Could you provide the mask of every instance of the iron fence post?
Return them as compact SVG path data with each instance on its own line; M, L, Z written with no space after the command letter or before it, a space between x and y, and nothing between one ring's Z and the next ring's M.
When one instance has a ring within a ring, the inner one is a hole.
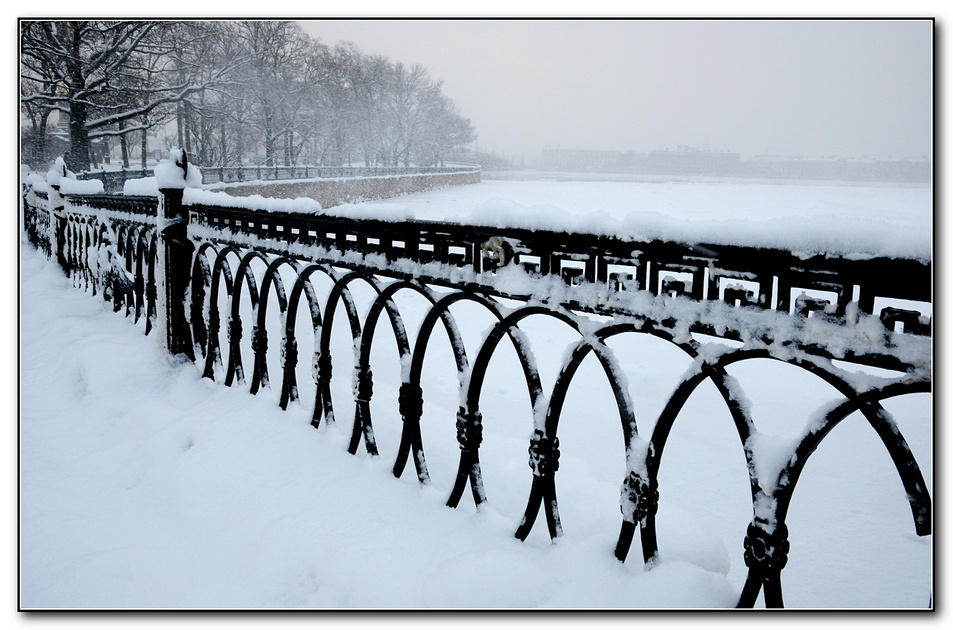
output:
M52 184L48 196L49 228L49 256L55 258L58 264L68 273L68 267L64 252L66 219L64 211L65 203L60 192L60 185Z
M157 253L159 257L157 269L159 287L158 296L161 303L158 310L160 338L164 335L167 348L172 355L183 354L194 361L194 352L185 304L187 292L190 282L190 269L194 247L188 238L188 212L182 203L184 188L164 188L159 190L159 235L161 240ZM181 168L187 169L187 160L183 151Z

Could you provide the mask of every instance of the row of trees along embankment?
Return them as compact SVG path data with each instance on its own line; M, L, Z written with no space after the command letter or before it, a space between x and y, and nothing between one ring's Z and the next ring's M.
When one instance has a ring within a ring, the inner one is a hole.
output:
M315 164L335 166L359 161L369 166L442 166L453 150L475 140L473 128L424 68L362 53L352 44L329 46L303 32L297 23L286 21L20 21L21 101L24 120L22 161L42 170L63 150L55 144L57 122L68 119L68 166L77 172L89 169L93 146L119 142L123 166L128 168L132 145L138 141L142 169L146 163L147 133L164 137L167 144L183 147L198 166L280 165Z

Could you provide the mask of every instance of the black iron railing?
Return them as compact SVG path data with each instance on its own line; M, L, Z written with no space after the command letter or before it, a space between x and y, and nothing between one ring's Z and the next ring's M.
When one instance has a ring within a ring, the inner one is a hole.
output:
M400 477L411 462L420 483L430 480L420 426L424 399L421 374L435 330L440 326L449 338L458 375L460 404L453 419L460 453L456 477L446 504L456 507L468 487L477 506L487 500L480 463L483 387L489 364L505 339L515 349L532 407L534 431L527 445L533 480L516 537L526 539L542 510L551 537L561 535L556 483L560 455L558 425L566 396L582 360L593 354L609 380L628 461L619 504L622 516L614 554L623 561L638 531L645 563L657 561L656 514L660 492L658 472L669 433L691 395L703 383L711 381L731 416L748 464L753 517L746 532L738 532L749 574L737 605L752 607L762 590L767 607L783 606L780 577L789 548L785 519L794 489L814 450L843 418L856 411L865 417L889 453L909 502L917 535L932 533L932 502L916 458L882 402L895 396L932 391L932 322L928 309L874 308L878 297L932 303L932 264L921 260L885 258L861 260L822 255L803 258L784 251L737 246L634 241L615 237L420 221L388 221L211 206L190 202L188 190L161 190L158 199L58 194L54 189L48 196L26 191L23 218L30 240L53 255L78 284L100 295L164 336L166 348L195 360L206 377L231 385L247 383L253 393L277 383L282 408L299 399L297 364L310 362L315 394L311 424L334 421L331 342L336 313L342 308L354 354L346 358L355 409L348 452L378 454L370 403L375 388L369 360L381 325L389 325L398 347L400 442L392 473ZM754 436L759 431L737 383L727 375L729 366L754 359L773 359L801 368L834 387L844 401L825 411L793 445L782 470L759 470ZM641 435L620 363L607 342L622 335L648 335L668 342L692 358L693 364L668 397L650 434ZM566 354L548 400L529 340L521 331L520 322L538 314L558 319L580 334ZM479 305L496 321L473 356L468 354L450 306L463 302ZM429 304L413 339L394 298L400 292L413 292ZM838 359L894 371L876 381L856 380L833 364ZM376 296L367 308L359 308L351 289L359 283L371 286ZM698 334L741 342L732 345L706 344ZM269 372L269 346L279 357L277 373ZM313 335L314 347L299 347L298 340ZM251 321L242 321L243 303L251 306ZM277 308L279 327L268 321ZM155 293L159 276L165 291Z

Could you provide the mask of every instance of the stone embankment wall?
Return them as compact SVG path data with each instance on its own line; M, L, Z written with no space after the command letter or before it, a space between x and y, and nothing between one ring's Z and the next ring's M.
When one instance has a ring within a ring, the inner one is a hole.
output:
M260 182L244 184L232 184L211 188L236 196L260 195L264 197L293 199L299 197L315 199L324 208L345 204L384 199L400 195L480 182L480 170L446 174L430 174L294 181Z

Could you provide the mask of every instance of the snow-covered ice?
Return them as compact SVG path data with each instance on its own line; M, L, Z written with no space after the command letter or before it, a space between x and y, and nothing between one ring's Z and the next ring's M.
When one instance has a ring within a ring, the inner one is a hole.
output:
M884 255L931 260L933 193L931 186L896 184L859 184L712 179L698 178L678 181L605 182L589 181L509 181L485 179L477 184L432 191L389 200L344 205L328 209L328 213L363 216L372 211L383 217L393 215L396 220L415 219L615 235L640 239L658 239L694 243L753 245L807 253L817 252L856 257Z

